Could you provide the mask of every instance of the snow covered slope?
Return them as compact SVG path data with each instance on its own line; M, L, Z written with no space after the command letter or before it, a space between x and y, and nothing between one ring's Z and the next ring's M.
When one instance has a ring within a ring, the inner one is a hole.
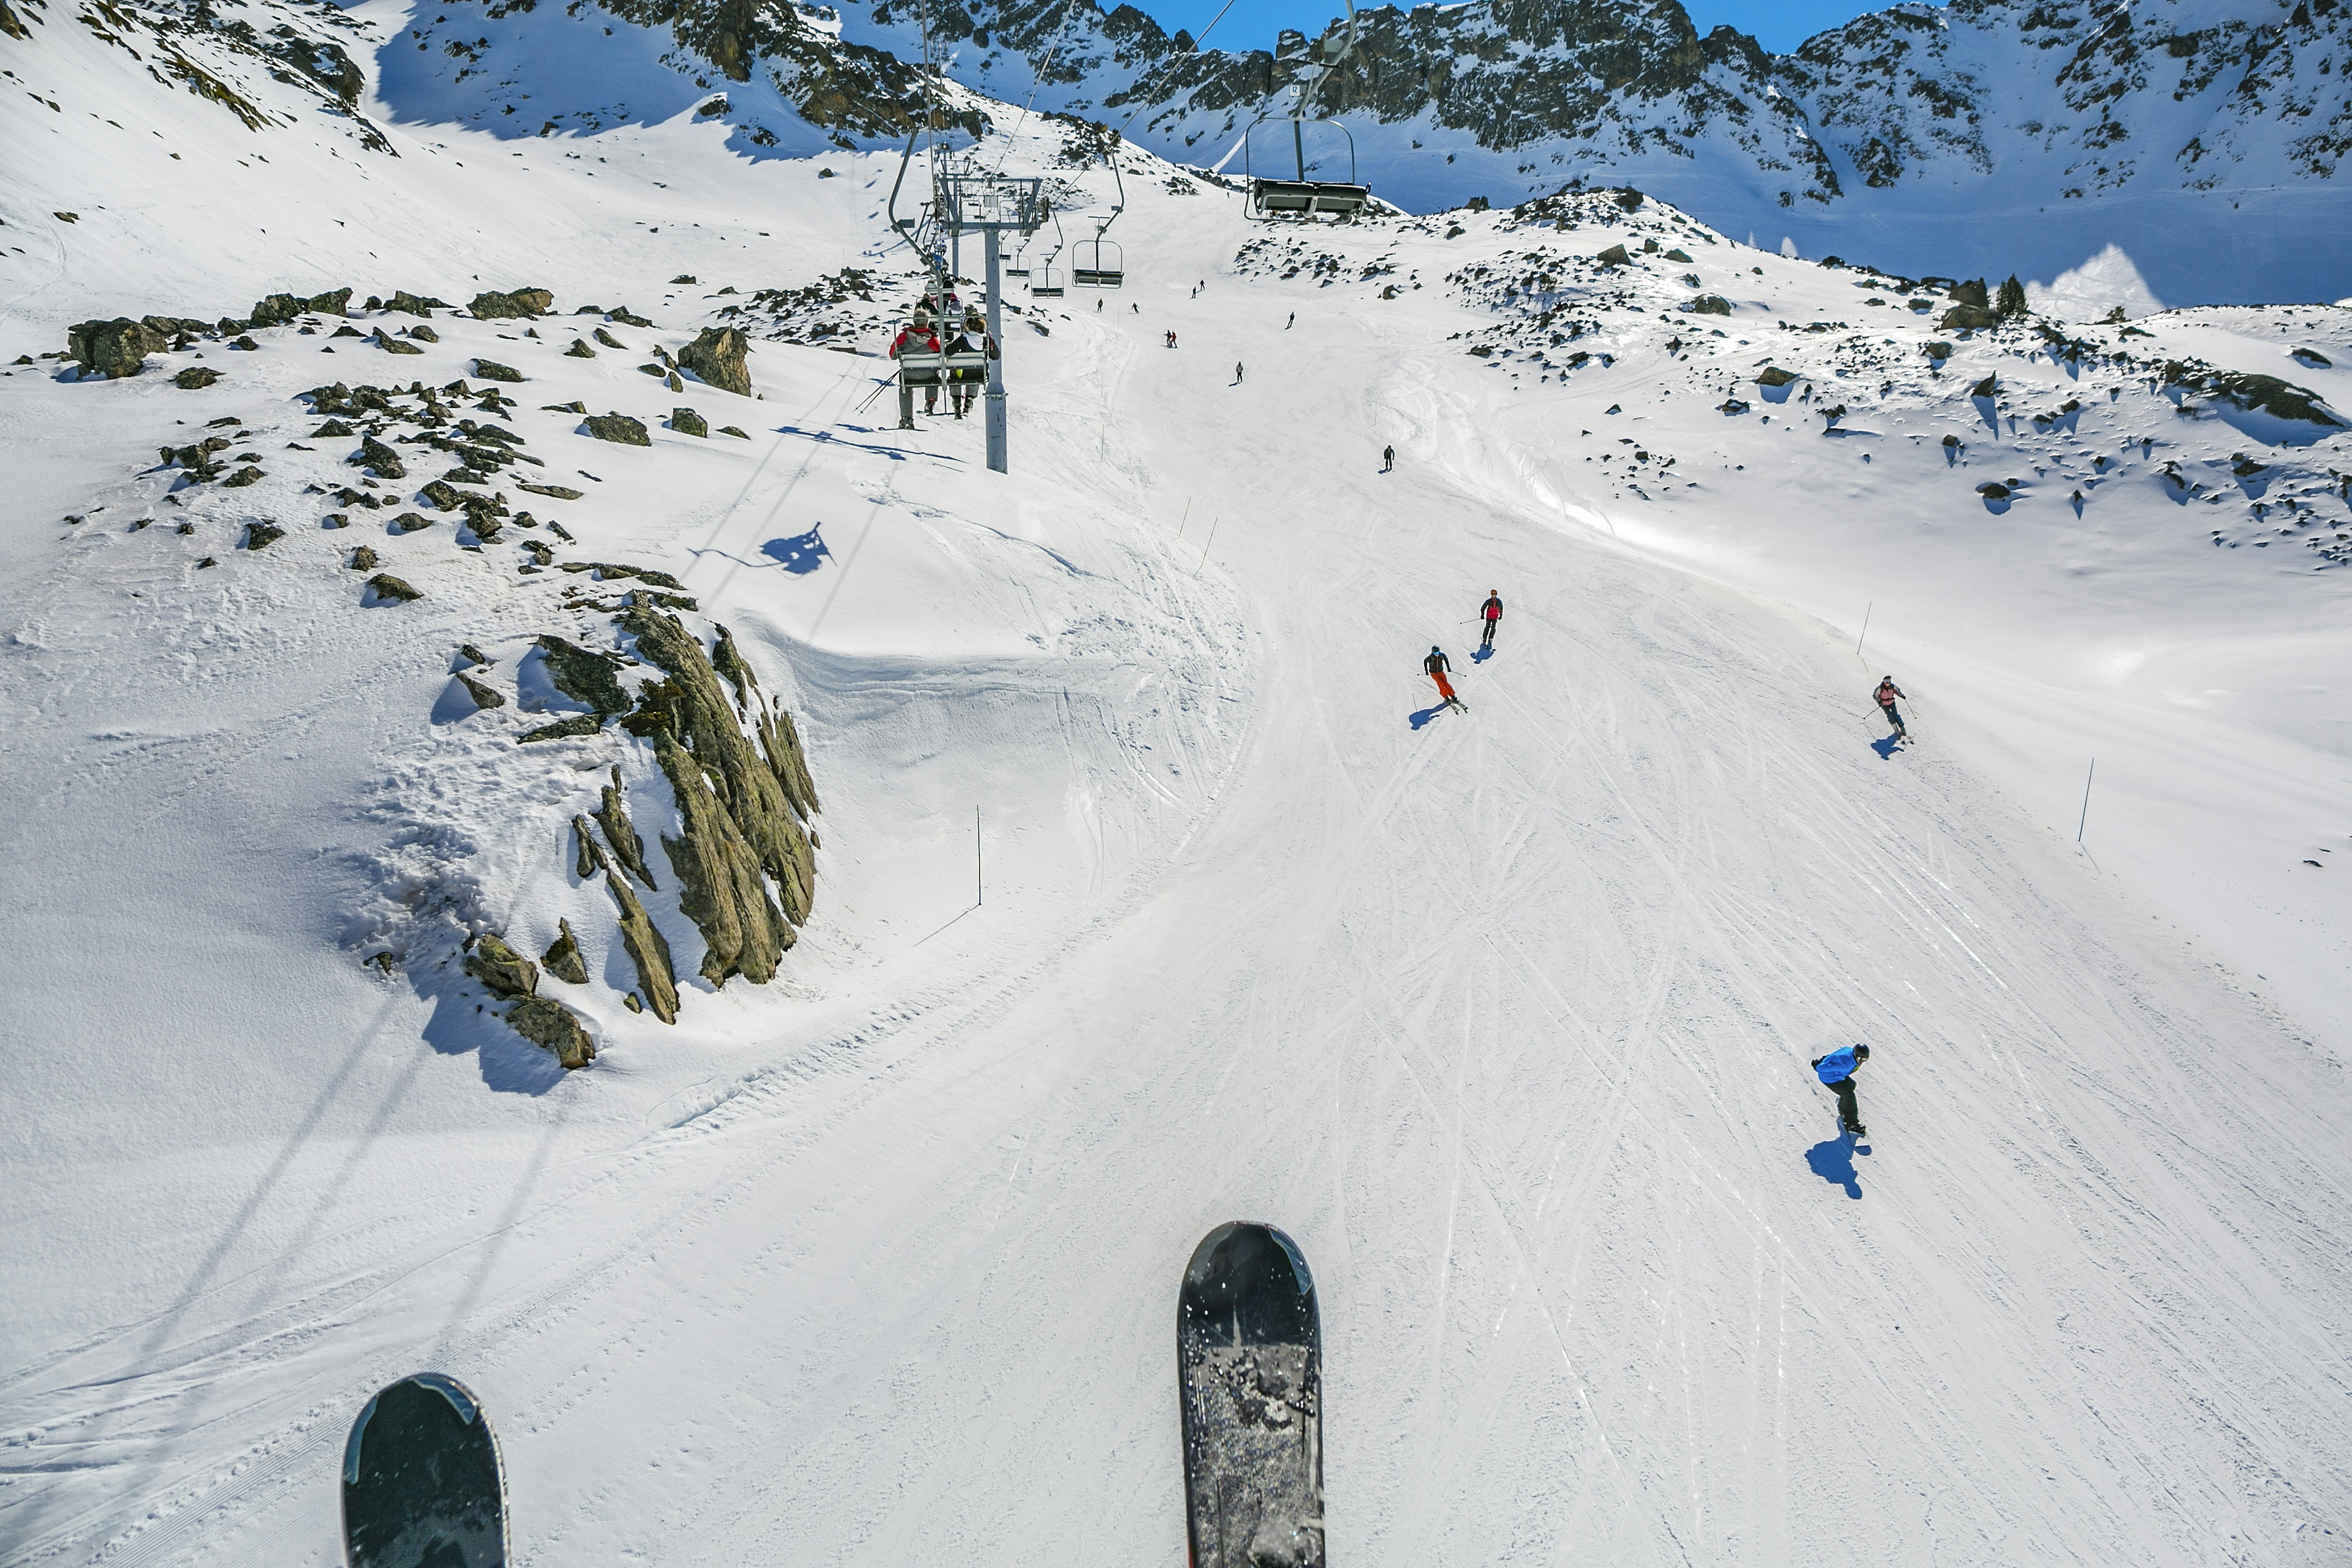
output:
M258 132L52 18L0 131L55 150L7 179L5 218L72 209L16 242L0 360L52 352L91 315L245 316L265 292L554 290L538 319L359 310L205 337L110 382L37 361L0 374L0 433L18 523L0 556L5 1100L22 1110L0 1174L0 1535L11 1563L330 1563L341 1430L369 1391L425 1364L467 1378L501 1421L525 1562L1181 1561L1171 1309L1189 1247L1235 1215L1277 1221L1304 1244L1324 1294L1331 1549L1337 1561L2335 1563L2347 1529L2345 966L2344 433L2232 404L2226 372L2279 376L2344 409L2345 312L2236 310L1941 330L1942 292L1747 248L1653 201L1254 231L1230 193L1132 153L1125 292L1009 303L1013 475L986 473L974 424L895 430L873 353L912 289L876 216L894 157L764 149L696 98L544 138L404 118L373 88L352 104L401 155L353 156L349 115ZM657 837L677 831L646 736L516 737L566 712L534 639L641 651L603 605L648 581L562 565L665 572L796 717L822 801L814 909L771 983L711 984ZM444 460L370 488L301 394L322 384L483 387L483 358L518 372L496 422L528 457L481 483L537 515L486 539L408 488ZM635 971L572 834L621 767L683 998L675 1026L626 1006ZM499 1023L460 945L491 929L534 956L570 921L589 981L541 980L597 1037L595 1062L568 1074ZM641 373L717 325L752 327L755 398ZM1868 1141L1841 1140L1806 1058L1863 1037ZM213 428L259 478L234 489L154 463ZM1866 692L1889 668L1913 695L1917 744L1885 748ZM363 542L421 598L372 604L348 558ZM1471 712L1435 712L1418 659L1449 648ZM1468 618L1491 586L1509 605L1496 656L1474 662ZM643 421L646 447L595 440L569 403ZM1009 168L1051 166L1060 125L1005 138ZM1052 169L1102 210L1104 172ZM2078 767L2100 763L2080 851ZM429 16L361 13L383 40Z

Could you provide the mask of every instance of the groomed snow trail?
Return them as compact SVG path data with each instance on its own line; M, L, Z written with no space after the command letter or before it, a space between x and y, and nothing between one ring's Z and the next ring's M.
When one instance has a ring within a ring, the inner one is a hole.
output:
M1137 215L1138 287L1018 350L1014 488L976 474L977 430L853 428L854 363L814 353L761 363L781 429L732 500L681 519L710 612L802 680L828 816L804 1011L776 1030L732 990L665 1051L701 1065L648 1110L635 1099L673 1059L623 1050L529 1101L481 1093L475 1068L347 1026L320 1055L320 1106L380 1048L496 1113L440 1141L387 1092L373 1128L310 1148L294 1126L246 1202L308 1205L282 1256L249 1275L199 1273L173 1304L10 1374L15 1561L329 1563L341 1431L367 1391L425 1364L467 1380L501 1424L526 1563L1177 1563L1183 1553L1172 1350L1176 1272L1202 1233L1233 1216L1278 1223L1302 1244L1322 1291L1331 1560L1364 1563L2336 1563L2347 1527L2344 1089L2339 1074L1934 739L1885 759L1853 657L1826 628L1563 529L1549 509L1449 474L1476 368L1340 312L1279 331L1297 295L1223 275L1232 231L1164 209ZM479 1155L470 1201L423 1217L352 1215L378 1160L424 1166ZM1102 664L1018 659L1014 603L1100 593ZM1849 1147L1805 1059L1854 1038L1874 1046L1860 1097L1874 1138ZM832 559L804 578L745 569L775 519L825 518ZM1006 816L987 903L960 918L966 801ZM1436 712L1418 660L1433 641L1453 654L1469 714ZM1494 658L1474 664L1475 605L1494 587L1509 606ZM299 1200L275 1190L286 1168L316 1160ZM919 589L936 625L892 621ZM901 906L938 884L936 920Z

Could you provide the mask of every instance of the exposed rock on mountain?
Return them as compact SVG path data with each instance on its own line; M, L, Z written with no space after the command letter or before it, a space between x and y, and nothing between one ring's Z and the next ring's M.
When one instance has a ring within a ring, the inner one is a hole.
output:
M1473 0L1466 5L1360 11L1358 47L1322 81L1314 109L1343 120L1355 137L1355 169L1381 195L1417 210L1629 178L1723 228L1935 271L2076 267L2112 237L2136 258L2200 229L2210 248L2156 261L2159 294L2229 297L2221 235L2245 223L2225 197L2302 191L2291 209L2305 237L2315 221L2336 240L2352 232L2352 200L2331 184L2352 142L2352 6L2291 1L1965 0L1946 6L1903 3L1812 37L1793 55L1775 56L1727 26L1701 36L1674 0ZM1273 96L1310 77L1347 41L1339 23L1315 40L1286 30L1269 49L1199 50L1131 9L1075 0L1069 15L1043 0L981 1L932 15L933 28L963 44L951 67L966 84L1022 102L1050 52L1040 104L1097 118L1172 158L1219 163ZM1969 214L1994 210L2042 218L2039 252L1990 257ZM850 16L850 37L910 48L912 9L906 0L879 0ZM1348 174L1346 144L1310 127L1307 153L1326 178ZM1257 137L1248 161L1289 166L1287 135ZM2308 292L2326 289L2315 260L2297 262L2290 235L2267 259L2313 271Z

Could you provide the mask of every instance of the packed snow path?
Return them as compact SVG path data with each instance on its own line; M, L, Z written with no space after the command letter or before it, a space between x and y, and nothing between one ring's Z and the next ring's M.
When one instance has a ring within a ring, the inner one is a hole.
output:
M1202 1234L1236 1215L1278 1223L1303 1245L1323 1295L1330 1556L1343 1563L2331 1563L2347 1521L2344 1086L2198 953L1937 742L1883 758L1864 670L1827 629L1627 554L1454 461L1467 395L1398 330L1339 318L1278 331L1297 296L1216 276L1229 234L1165 244L1155 279L1028 350L1013 439L1025 512L976 475L977 428L934 424L905 444L961 461L898 460L897 436L850 427L864 363L801 356L768 459L716 526L690 586L807 664L833 856L894 856L892 877L845 866L797 962L826 966L812 1008L646 1110L627 1097L663 1064L621 1053L533 1100L482 1094L476 1068L348 1016L304 1064L310 1110L224 1174L196 1267L161 1306L10 1374L10 1561L328 1563L341 1431L368 1391L423 1365L465 1377L501 1423L526 1563L1171 1563L1183 1552L1172 1350L1176 1274ZM1089 692L974 658L889 670L887 601L835 608L890 559L886 521L845 515L806 577L736 571L801 485L1016 521L1022 550L1125 554L1118 594L1166 609L1139 658L1189 661L1200 710L1147 746L1130 727L1173 689ZM891 793L908 762L882 732L892 683L937 689L922 746L977 754L952 805ZM1019 818L980 908L906 929L908 889L960 887L964 796ZM1874 1138L1847 1146L1805 1059L1855 1038L1874 1046L1859 1093ZM247 1274L216 1262L273 1205L293 1211L284 1252ZM450 1133L402 1103L427 1078L488 1105ZM1437 712L1419 657L1444 645L1471 712ZM1495 586L1509 606L1494 658L1474 664L1475 605ZM436 1202L393 1216L380 1169Z

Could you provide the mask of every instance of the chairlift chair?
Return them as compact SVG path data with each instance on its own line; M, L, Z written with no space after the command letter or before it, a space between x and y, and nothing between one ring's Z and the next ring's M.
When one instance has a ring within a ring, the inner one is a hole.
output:
M1362 209L1370 199L1369 186L1358 180L1352 135L1339 121L1307 116L1307 108L1330 73L1357 49L1358 24L1352 0L1342 0L1347 5L1347 44L1327 58L1314 79L1297 83L1291 113L1279 121L1264 115L1245 129L1242 145L1248 192L1246 216L1262 220L1297 219L1308 222L1321 213L1345 218ZM1345 182L1312 179L1304 149L1304 126L1310 122L1338 131L1346 144L1349 174ZM1254 168L1257 150L1254 138L1262 127L1286 123L1291 130L1293 176L1258 175Z
M1080 287L1116 289L1123 286L1123 258L1120 246L1116 242L1108 242L1098 238L1078 242L1076 247L1072 269L1072 280Z
M1033 298L1062 298L1066 295L1065 277L1060 270L1048 267L1039 267L1033 270L1028 290Z

